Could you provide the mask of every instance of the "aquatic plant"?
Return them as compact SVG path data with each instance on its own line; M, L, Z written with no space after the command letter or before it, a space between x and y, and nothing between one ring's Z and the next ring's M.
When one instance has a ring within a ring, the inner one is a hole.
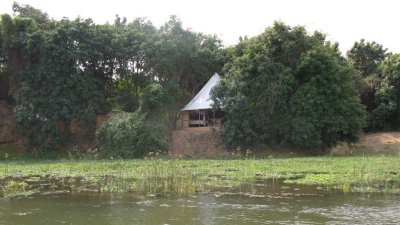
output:
M145 160L95 160L39 161L8 161L8 165L0 162L0 184L6 187L11 181L27 183L23 186L25 191L48 192L56 191L77 192L87 191L123 193L130 192L147 195L190 195L207 192L222 193L230 192L253 194L277 185L308 185L314 188L331 189L348 192L375 192L400 193L400 171L399 156L359 156L355 157L311 157L221 160L210 160L202 159L196 160L149 158ZM17 184L11 183L10 188L15 186Z

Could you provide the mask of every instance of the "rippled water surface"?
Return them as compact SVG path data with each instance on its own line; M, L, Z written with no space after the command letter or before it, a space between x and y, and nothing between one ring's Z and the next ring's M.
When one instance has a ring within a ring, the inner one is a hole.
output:
M117 197L107 194L66 194L55 196L43 196L15 199L0 199L0 225L47 224L107 225L138 224L142 225L147 224L155 225L159 224L184 225L188 224L225 225L240 224L244 225L257 224L400 224L400 196L388 195L332 194L324 195L246 196L229 196L201 195L194 197L175 197L171 198L159 197L138 197L126 195Z

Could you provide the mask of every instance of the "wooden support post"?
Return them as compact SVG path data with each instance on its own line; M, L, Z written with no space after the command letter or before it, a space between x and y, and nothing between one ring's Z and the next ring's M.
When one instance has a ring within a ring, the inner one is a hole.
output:
M189 111L185 111L183 112L182 121L182 128L188 128L189 126Z

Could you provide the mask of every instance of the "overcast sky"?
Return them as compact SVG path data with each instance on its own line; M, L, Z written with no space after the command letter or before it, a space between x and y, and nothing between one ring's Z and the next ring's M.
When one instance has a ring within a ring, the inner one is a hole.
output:
M152 21L154 25L159 26L166 22L170 15L176 15L182 20L184 27L207 34L215 34L223 40L225 46L233 45L237 43L240 36L247 36L251 37L261 33L277 19L291 25L304 25L310 33L317 30L327 34L329 40L339 42L341 51L345 52L350 49L354 42L363 38L369 41L376 41L393 52L400 53L400 1L394 0L381 0L377 1L367 0L276 0L272 1L266 0L243 0L239 1L233 0L203 0L199 1L179 0L91 0L18 0L19 4L29 4L46 12L53 18L58 19L65 17L73 19L79 16L86 18L91 18L97 23L113 22L117 13L122 17L127 17L128 21L138 17L145 17ZM14 0L0 0L0 13L12 13L11 7Z

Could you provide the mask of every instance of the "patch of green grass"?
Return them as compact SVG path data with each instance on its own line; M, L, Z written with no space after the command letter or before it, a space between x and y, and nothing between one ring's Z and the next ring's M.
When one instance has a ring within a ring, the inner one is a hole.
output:
M36 158L34 155L25 153L17 150L15 148L8 146L4 147L1 147L0 150L0 162L3 160L32 160Z
M50 161L14 161L0 162L0 185L14 180L27 183L26 190L34 190L37 183L43 182L38 186L58 191L65 190L73 192L86 190L104 192L135 192L145 194L174 195L189 195L199 192L211 192L219 187L239 187L245 183L253 183L271 180L281 180L285 183L307 185L314 185L337 189L351 192L358 191L400 193L400 156L369 156L335 157L325 156L323 157L306 157L222 160L192 159L116 160Z

